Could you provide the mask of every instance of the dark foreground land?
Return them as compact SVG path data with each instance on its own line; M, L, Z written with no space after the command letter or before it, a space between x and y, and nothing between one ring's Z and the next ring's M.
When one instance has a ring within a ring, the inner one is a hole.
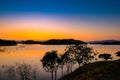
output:
M120 80L120 60L115 60L117 61L102 61L88 64L76 70L70 74L65 76L64 77L64 78L58 80Z

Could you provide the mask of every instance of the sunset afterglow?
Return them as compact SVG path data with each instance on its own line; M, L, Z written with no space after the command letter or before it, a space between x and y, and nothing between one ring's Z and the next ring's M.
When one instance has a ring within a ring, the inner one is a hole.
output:
M33 1L31 0L30 2L26 1L17 1L19 2L14 1L15 4L11 3L13 2L6 1L8 2L2 1L1 3L3 3L0 7L3 9L0 9L0 37L1 39L20 40L30 40L28 39L34 40L38 40L57 39L70 38L87 41L93 40L97 40L114 39L119 40L120 38L120 22L119 24L120 18L118 6L120 6L115 2L110 2L110 3L106 5L106 0L102 6L101 5L91 5L92 3L88 5L83 1L76 1L76 3L75 4L70 1L67 6L65 6L66 0L63 5L62 1L60 2L59 3L59 5L55 5L58 3L57 1L49 2L39 1L35 2ZM30 6L30 4L33 2L37 5L34 5ZM77 2L81 4L83 3L85 5L82 5L76 4ZM110 10L107 6L112 7ZM24 7L20 6L21 3ZM94 1L97 4L99 3L95 1ZM49 5L45 5L48 3L49 3ZM60 5L61 3L62 5L60 8ZM64 6L64 10L62 7L62 6ZM83 8L85 10L82 10L82 6ZM20 4L18 5L14 5L16 4ZM98 7L99 9L99 10L97 9ZM97 12L100 11L102 12ZM113 6L114 4L114 8Z

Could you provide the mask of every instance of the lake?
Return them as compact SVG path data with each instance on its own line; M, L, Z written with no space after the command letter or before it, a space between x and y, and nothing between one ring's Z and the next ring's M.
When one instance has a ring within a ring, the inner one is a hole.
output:
M38 67L40 74L39 72L40 78L40 80L50 80L50 75L51 77L50 73L44 71L44 69L43 69L40 61L43 56L44 56L45 52L53 50L57 50L59 54L63 54L65 49L66 45L24 45L20 44L16 46L0 46L0 65L14 65L16 63L25 63L33 65L36 65ZM93 49L98 51L100 53L108 53L113 54L111 55L115 58L113 59L117 59L117 58L114 54L115 52L120 51L120 45L105 45L91 44L93 45L89 44L88 46L93 47ZM58 78L62 75L60 74L58 74ZM59 73L59 71L57 72Z

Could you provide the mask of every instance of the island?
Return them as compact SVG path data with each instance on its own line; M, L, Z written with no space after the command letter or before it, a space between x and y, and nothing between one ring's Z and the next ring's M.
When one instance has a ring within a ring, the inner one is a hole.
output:
M17 42L13 40L8 40L0 39L0 46L13 46L17 45Z
M35 41L31 40L23 41L22 44L36 44L49 45L63 45L76 44L88 44L84 42L79 40L69 39L49 39L51 40L41 41Z
M93 41L87 42L90 44L96 44L109 45L120 45L120 40L103 40L99 41Z

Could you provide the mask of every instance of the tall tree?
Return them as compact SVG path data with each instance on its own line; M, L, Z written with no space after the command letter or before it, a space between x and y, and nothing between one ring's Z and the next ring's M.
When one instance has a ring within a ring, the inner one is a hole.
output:
M72 57L72 60L76 61L79 65L80 67L81 64L85 64L89 62L90 60L94 58L95 54L92 48L87 46L87 44L74 44L76 45L71 45L67 46L66 52L67 51L69 55L72 55L71 59Z
M42 59L41 60L43 67L46 72L51 72L51 80L53 80L54 79L53 76L54 78L53 73L55 72L55 80L56 80L57 76L57 72L58 62L57 64L58 58L57 51L53 50L50 52L46 52L46 53Z
M61 76L62 78L64 74L63 73L65 61L64 63L64 54L60 55L60 57L58 59L59 68L61 69Z
M65 53L63 54L64 58L65 66L66 64L68 75L71 71L72 72L73 63L74 65L75 63L75 59L74 55L75 51L73 45L68 45L65 50Z
M90 63L88 62L92 59L94 59L95 54L92 48L87 46L87 44L82 44L80 45L76 45L74 46L76 50L75 51L75 58L77 62L79 65L80 66L81 62L83 64Z

